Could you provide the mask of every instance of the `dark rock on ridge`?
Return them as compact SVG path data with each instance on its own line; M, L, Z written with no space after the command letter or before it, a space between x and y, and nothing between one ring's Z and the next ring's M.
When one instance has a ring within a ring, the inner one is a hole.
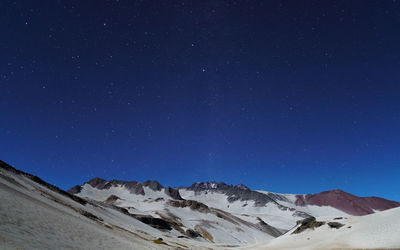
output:
M67 192L71 194L76 194L81 192L82 188L81 186L77 185L73 187L68 190Z
M205 213L211 212L208 206L200 202L199 202L192 200L185 200L181 201L175 200L168 200L166 204L175 207L183 208L185 207L189 207L190 209Z
M197 182L186 188L197 193L205 191L206 192L215 192L222 193L228 195L227 200L231 203L238 200L244 201L251 200L255 201L255 206L265 206L266 204L271 202L279 205L275 200L273 195L261 193L250 189L244 185L240 184L235 186L226 184L222 182L218 183L214 182Z
M158 182L153 180L149 180L142 183L134 181L128 181L114 180L108 181L98 177L94 178L84 184L88 184L94 188L101 190L108 189L117 186L121 186L127 189L130 193L140 195L146 195L143 187L147 187L155 191L161 191L164 187ZM180 195L179 190L175 188L168 187L163 191L172 198L178 200L184 200ZM82 191L82 186L77 185L70 189L68 192L72 194L77 194Z
M140 195L145 195L144 189L143 188L143 184L135 181L127 181L113 180L109 181L96 177L98 178L94 178L84 184L88 184L94 188L96 188L100 190L108 189L112 187L121 186L127 189L130 193ZM75 185L75 187L70 189L71 192L78 191ZM78 194L82 190L79 190Z
M121 186L127 189L130 193L140 195L145 195L145 194L142 183L141 183L134 181L124 181L116 180L112 180L108 182L104 185L104 189L108 189L113 186L115 187L117 186Z
M108 189L119 185L129 190L133 194L142 195L146 195L143 187L147 187L155 191L161 191L164 187L158 182L153 180L149 180L142 183L135 181L128 181L114 180L108 181L101 178L96 177L85 183L91 186L100 190ZM81 191L81 187L75 186L69 190L71 193L76 194ZM172 194L174 199L179 199L177 198L181 196L175 190L170 190Z
M148 187L154 191L161 191L161 190L163 187L160 183L154 180L148 180L142 183L143 186Z
M166 194L172 198L176 200L183 200L183 199L180 195L179 190L174 188L168 187L164 189L165 194Z
M100 189L104 189L104 186L109 182L105 180L97 177L95 178L94 178L87 182L87 184L91 185L94 188Z

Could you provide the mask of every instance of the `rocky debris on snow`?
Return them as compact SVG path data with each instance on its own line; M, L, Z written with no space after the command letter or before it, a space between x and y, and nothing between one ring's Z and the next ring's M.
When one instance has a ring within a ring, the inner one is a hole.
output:
M336 228L336 229L340 228L344 226L344 224L336 222L328 222L327 224L332 228Z
M321 226L325 224L325 222L320 221L316 221L316 218L314 217L310 217L303 220L297 222L297 225L301 224L300 225L292 234L297 234L302 232L306 230L307 229L313 229Z
M186 188L196 193L205 192L215 192L222 193L227 195L227 200L232 203L238 200L245 201L252 200L255 202L255 206L259 207L264 206L268 203L273 202L271 203L279 204L272 198L277 196L276 195L266 194L251 190L243 184L239 184L235 186L226 184L222 182L219 183L215 182L197 182Z
M105 202L111 204L115 204L116 201L121 199L117 196L115 195L110 195L106 200Z
M175 200L168 200L166 204L174 207L178 207L181 208L188 207L193 210L200 211L198 212L206 213L210 212L210 210L208 206L200 202L192 200L185 200L181 201Z
M142 185L146 187L148 187L154 191L160 191L163 187L160 183L154 180L148 180L142 183Z

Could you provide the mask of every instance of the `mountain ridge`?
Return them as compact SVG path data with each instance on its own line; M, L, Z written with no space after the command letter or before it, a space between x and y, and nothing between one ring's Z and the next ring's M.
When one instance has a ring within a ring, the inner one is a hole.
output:
M376 220L379 227L384 229L392 218L396 220L399 210L387 209L389 207L398 207L400 203L375 197L358 197L337 189L310 195L292 195L252 190L243 184L233 185L219 182L198 182L186 187L174 188L162 186L157 180L143 182L112 180L108 181L100 178L94 178L81 185L74 186L67 192L56 187L31 174L18 170L0 160L0 192L4 202L0 203L0 219L8 223L0 223L0 239L6 234L5 242L8 246L20 248L28 247L32 244L43 247L44 242L52 244L62 244L68 248L80 249L87 247L92 249L115 248L129 249L137 247L144 249L166 249L183 247L193 249L227 249L236 247L247 248L260 243L261 250L269 244L275 245L285 244L295 237L308 245L308 237L320 237L329 243L329 234L339 232L342 236L347 232L364 237L378 236L375 246L381 246L379 242L386 236L370 225ZM371 209L371 215L359 216L352 216L332 206L322 206L333 198L347 204L359 204L365 211L372 207L390 211L386 213ZM107 244L102 241L103 237L111 241ZM390 225L391 230L397 230L396 226ZM398 242L392 239L392 246ZM367 225L369 231L362 230ZM357 228L357 233L350 228ZM355 222L364 221L362 225ZM32 224L36 229L32 231Z
M98 177L95 177L81 185L77 185L66 191L72 194L76 194L80 192L83 185L88 184L95 188L102 190L108 189L112 186L121 185L135 194L145 195L142 187L148 187L154 191L160 191L165 188L168 195L172 193L171 198L176 199L182 199L179 190L184 189L192 191L196 193L207 192L221 192L228 196L228 201L232 203L237 200L254 200L256 206L264 206L270 202L275 203L277 199L280 201L289 202L288 198L283 194L272 192L261 192L250 188L243 184L234 185L216 181L196 182L186 187L165 187L156 180L148 180L143 182L133 181L125 181L113 179L109 181ZM360 197L339 189L333 189L311 194L293 194L296 198L295 205L302 206L312 205L321 206L330 206L352 215L364 215L373 213L373 210L383 210L400 206L400 202L394 201L379 197L373 196ZM355 204L354 206L344 205L331 199L340 199L352 201L363 204ZM334 197L330 199L331 195Z

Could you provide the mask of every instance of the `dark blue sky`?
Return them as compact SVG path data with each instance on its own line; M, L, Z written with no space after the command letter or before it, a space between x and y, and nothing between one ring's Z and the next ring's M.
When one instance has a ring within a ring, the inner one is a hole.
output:
M312 193L337 188L362 196L375 195L400 201L400 3L396 1L104 1L17 1L0 1L0 88L0 145L1 159L63 188L68 188L97 176L108 179L139 180L156 179L164 185L188 185L196 181L215 180L234 184L243 183L252 188L291 193Z

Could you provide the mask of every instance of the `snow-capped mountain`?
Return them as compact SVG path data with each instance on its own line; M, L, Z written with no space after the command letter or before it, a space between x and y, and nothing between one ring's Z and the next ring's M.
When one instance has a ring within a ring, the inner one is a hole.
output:
M307 206L311 205L322 206L330 206L337 209L349 214L354 215L365 215L374 213L376 211L381 211L392 208L400 206L400 203L392 201L377 197L358 197L356 196L338 189L335 190L327 191L316 194L300 195L296 195L295 204L299 206Z
M234 214L220 206L212 206L204 203L199 199L190 199L190 197L182 197L180 193L185 190L168 187L164 187L156 181L137 182L133 181L123 181L115 180L107 181L99 178L95 178L80 186L76 186L70 189L69 192L82 198L110 204L125 209L130 213L139 216L149 216L167 221L172 229L176 231L174 236L190 237L196 240L205 241L219 245L239 246L249 244L253 244L267 238L271 239L280 235L285 231L270 225L261 218L256 217L251 220L241 215ZM259 196L265 196L263 193Z
M356 214L355 211L362 211L366 214L399 206L400 203L375 197L358 197L342 191L335 190L309 195L301 195L281 194L264 191L255 191L242 184L234 186L219 182L197 182L187 187L176 188L164 187L156 181L147 181L142 183L133 181L106 180L95 178L80 186L73 187L69 192L86 199L91 199L102 202L108 202L112 201L114 205L125 208L132 213L149 215L164 218L180 218L186 228L195 231L196 224L188 222L198 219L196 211L192 211L187 218L182 218L179 211L171 212L173 206L183 207L183 205L177 205L186 201L196 202L196 207L206 207L223 211L236 218L250 224L257 225L264 223L282 233L294 227L297 221L313 216L345 216ZM237 240L228 242L232 244L241 245L254 242L244 241L238 236ZM222 239L219 243L228 243Z
M255 191L241 184L235 186L217 182L198 182L188 187L173 188L163 186L156 181L137 182L133 181L106 180L97 178L72 188L66 192L32 175L18 170L0 160L0 193L2 200L0 204L0 249L55 249L99 249L219 249L238 248L285 249L291 246L289 242L299 242L299 246L323 246L332 242L328 236L332 229L348 246L363 247L362 244L353 244L349 235L353 235L356 240L374 234L375 247L400 247L400 242L393 240L385 240L392 237L392 231L397 232L393 227L399 224L398 208L400 203L374 197L361 198L338 190L334 190L312 195L281 194L264 191ZM350 216L355 213L372 214L365 216ZM389 221L393 219L393 225L385 226Z
M340 190L327 191L316 194L299 195L291 194L282 194L265 191L255 191L250 189L242 184L236 186L228 185L224 183L208 182L197 182L187 188L183 188L179 189L181 196L185 199L191 199L199 201L210 206L225 210L239 217L248 221L255 221L259 218L271 225L285 231L295 226L297 221L312 216L327 216L364 215L400 206L400 202L392 201L377 197L359 197Z

